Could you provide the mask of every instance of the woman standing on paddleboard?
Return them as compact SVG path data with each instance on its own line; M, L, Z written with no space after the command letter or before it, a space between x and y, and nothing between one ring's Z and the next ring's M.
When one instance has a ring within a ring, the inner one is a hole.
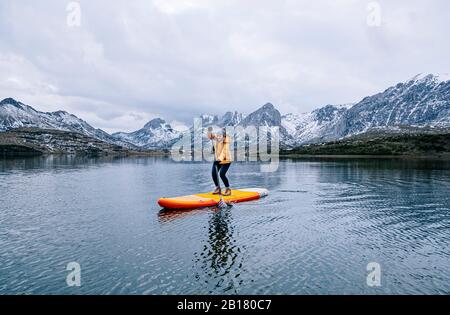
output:
M226 134L226 129L222 128L222 134L212 134L212 127L209 127L207 137L213 141L214 163L212 169L212 177L215 184L216 188L213 194L222 194L223 196L227 196L231 195L231 191L229 182L226 174L232 162L231 157L230 149L231 137ZM225 186L225 191L222 193L220 189L219 180L218 176L219 174Z

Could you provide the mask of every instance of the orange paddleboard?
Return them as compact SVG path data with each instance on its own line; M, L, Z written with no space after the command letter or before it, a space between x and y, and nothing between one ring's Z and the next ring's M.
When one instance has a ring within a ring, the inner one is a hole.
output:
M169 209L191 209L216 206L221 198L217 195L213 195L211 191L208 193L204 193L184 196L169 198L159 198L158 203L161 207ZM224 201L228 203L235 203L259 199L268 195L268 190L261 188L249 188L245 189L233 190L230 196L223 196Z

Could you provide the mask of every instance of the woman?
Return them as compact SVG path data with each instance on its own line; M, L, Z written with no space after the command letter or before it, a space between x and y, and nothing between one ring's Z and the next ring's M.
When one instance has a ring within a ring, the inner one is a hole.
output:
M225 190L222 194L223 196L227 196L231 195L231 191L228 179L226 176L226 174L232 162L231 157L230 148L231 138L226 134L226 130L224 127L221 134L213 134L211 126L208 130L208 138L213 141L213 146L214 158L215 158L212 169L212 177L215 184L216 188L213 194L217 194L221 193L219 184L218 173L224 184Z

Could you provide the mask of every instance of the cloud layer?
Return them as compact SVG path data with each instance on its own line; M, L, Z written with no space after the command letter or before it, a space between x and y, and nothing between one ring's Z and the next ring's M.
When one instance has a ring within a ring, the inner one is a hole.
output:
M67 11L69 0L23 1L4 0L0 4L0 98L12 96L43 110L63 109L78 115L95 126L110 131L138 129L151 118L160 116L179 125L189 124L192 117L201 113L222 113L228 109L248 113L266 102L272 102L283 112L305 112L322 105L353 102L421 72L450 72L450 42L448 38L450 4L447 0L421 1L378 1L381 15L380 26L368 26L367 19L374 11L368 10L369 1L347 0L300 1L296 0L277 1L253 0L244 1L222 0L88 1L80 0L80 27L68 25L67 18L74 10Z

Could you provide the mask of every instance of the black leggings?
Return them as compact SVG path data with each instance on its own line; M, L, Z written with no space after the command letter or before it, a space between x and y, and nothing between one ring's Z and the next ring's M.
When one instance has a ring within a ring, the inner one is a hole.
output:
M217 188L219 185L217 174L217 171L219 172L220 177L222 180L226 188L228 188L230 187L229 182L226 176L226 174L231 164L232 163L224 164L220 164L220 162L216 161L215 161L212 168L212 177L214 182ZM216 169L217 166L217 170Z

